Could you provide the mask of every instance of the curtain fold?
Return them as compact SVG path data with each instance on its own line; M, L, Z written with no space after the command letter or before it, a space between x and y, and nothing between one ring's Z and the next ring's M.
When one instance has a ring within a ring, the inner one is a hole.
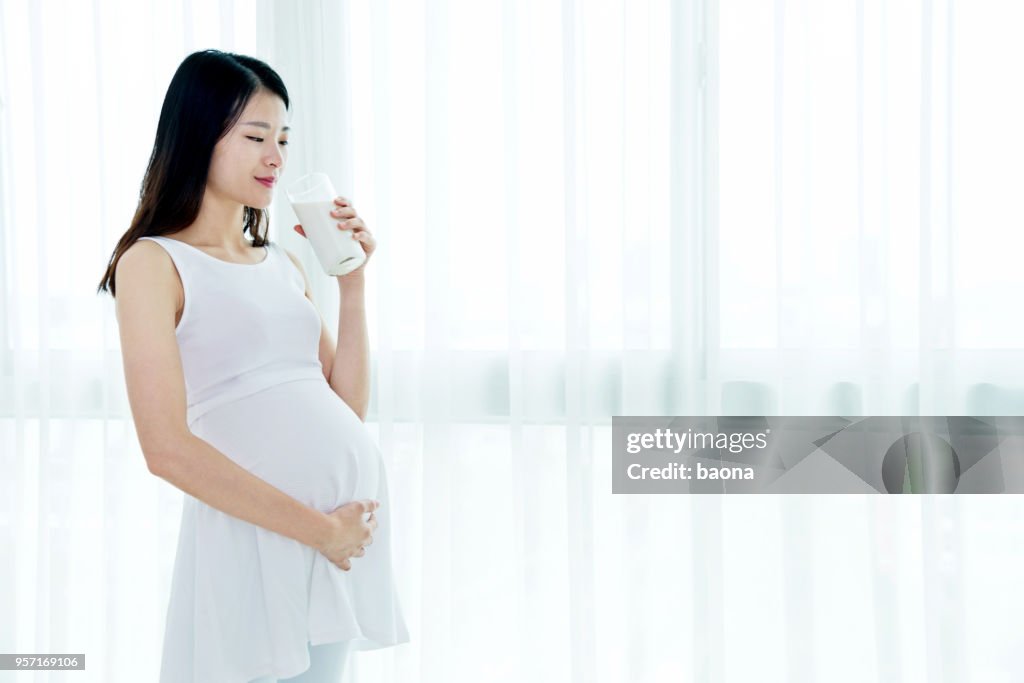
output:
M367 427L380 444L388 471L399 594L413 635L409 645L354 656L345 680L470 681L1014 680L1022 639L1007 615L1024 606L1013 582L1024 556L1013 542L1024 510L1015 496L611 496L611 415L1002 415L1024 411L1024 324L1014 312L1023 275L1016 261L1024 242L1012 197L1022 178L1024 103L1010 86L1023 51L1014 34L1024 10L995 3L774 0L517 1L397 0L85 3L0 0L0 543L0 652L86 652L87 672L52 672L47 680L127 681L156 678L182 494L146 471L127 402L113 301L95 289L110 254L133 214L166 85L186 54L211 47L260 57L281 73L293 101L288 178L323 170L352 202L380 244L366 271L373 386ZM271 207L271 236L301 258L327 326L337 332L338 288L321 270L282 193Z

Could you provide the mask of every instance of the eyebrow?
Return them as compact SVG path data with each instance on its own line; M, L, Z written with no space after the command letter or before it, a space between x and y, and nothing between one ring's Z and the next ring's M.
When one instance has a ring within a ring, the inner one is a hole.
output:
M241 125L251 125L269 129L271 128L270 124L266 122L260 121L251 121L249 122L245 122ZM282 132L290 131L290 127L286 126L282 128Z

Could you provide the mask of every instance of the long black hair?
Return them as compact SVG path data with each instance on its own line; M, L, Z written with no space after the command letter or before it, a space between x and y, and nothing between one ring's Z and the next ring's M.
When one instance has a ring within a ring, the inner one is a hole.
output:
M161 110L153 148L141 188L139 202L130 226L117 243L97 291L108 291L116 297L114 274L120 256L142 236L172 233L191 225L198 216L215 145L235 124L251 97L262 89L281 97L287 110L289 106L288 93L279 75L264 62L252 57L209 49L188 55L178 67L168 87ZM242 233L248 231L256 247L265 246L269 217L266 210L245 206Z

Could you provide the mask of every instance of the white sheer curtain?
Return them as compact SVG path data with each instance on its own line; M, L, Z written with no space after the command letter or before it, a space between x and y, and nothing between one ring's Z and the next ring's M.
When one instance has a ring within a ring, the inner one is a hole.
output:
M374 386L368 425L383 449L390 475L401 596L414 642L356 656L346 680L433 681L1012 681L1021 677L1020 592L1022 505L1016 497L611 496L611 414L1014 414L1024 411L1024 324L1017 313L1024 234L1014 198L1022 179L1024 98L1016 84L1024 51L1016 36L1024 11L1012 3L850 0L601 1L75 2L0 0L0 303L0 652L86 652L87 672L8 675L11 681L155 681L182 493L147 472L128 411L112 300L94 293L110 252L131 219L165 87L183 56L208 46L262 57L280 72L294 99L290 176L315 168L329 172L380 241L367 273ZM303 257L328 325L337 322L337 289L320 273L283 197L272 206L272 236Z

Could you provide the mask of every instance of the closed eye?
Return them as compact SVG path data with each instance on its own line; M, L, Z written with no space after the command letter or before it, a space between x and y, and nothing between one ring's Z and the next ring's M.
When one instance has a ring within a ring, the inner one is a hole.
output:
M254 137L250 136L246 136L248 139L253 140L257 142L263 142L263 138ZM281 141L282 146L283 145L287 145L289 141Z

